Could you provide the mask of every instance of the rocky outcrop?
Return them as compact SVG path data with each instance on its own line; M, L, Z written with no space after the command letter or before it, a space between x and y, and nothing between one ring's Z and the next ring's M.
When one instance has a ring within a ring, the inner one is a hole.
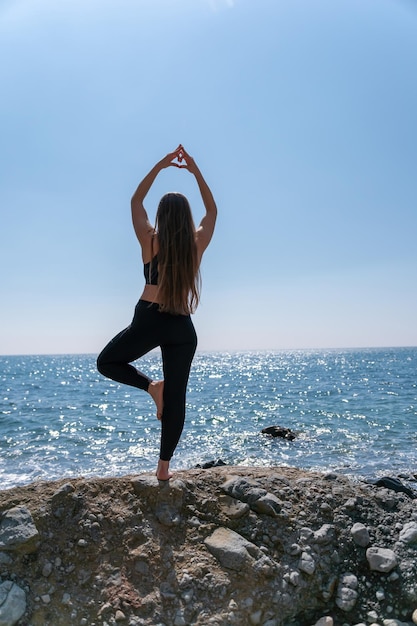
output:
M77 479L55 483L42 483L0 492L0 626L189 626L348 626L370 624L388 626L417 623L417 514L414 500L404 492L352 481L334 474L325 475L288 468L217 467L178 472L170 483L160 483L151 475L106 479Z
M288 428L274 425L275 426L270 426L263 429L261 431L262 434L266 434L271 436L285 439L291 441L295 439L297 435L295 432Z

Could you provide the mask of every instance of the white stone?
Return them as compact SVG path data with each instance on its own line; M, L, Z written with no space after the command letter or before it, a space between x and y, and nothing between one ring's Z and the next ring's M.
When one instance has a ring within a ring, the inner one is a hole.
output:
M356 603L358 596L356 591L347 587L341 587L338 591L336 602L337 606L344 611L348 611L352 610Z
M342 610L346 612L352 610L356 603L358 596L356 589L358 585L358 581L356 576L352 574L345 574L340 579L337 591L336 602L337 606Z
M351 532L354 542L361 547L365 547L369 545L370 541L370 536L368 530L363 523L355 523L352 527L350 532Z
M413 521L405 524L399 534L399 541L403 543L417 543L417 522Z
M217 558L223 567L235 570L240 571L246 566L252 567L255 561L253 555L260 552L258 548L239 534L227 528L219 527L210 536L206 538L204 542L209 551Z
M372 610L367 613L367 618L368 622L372 622L373 623L377 621L378 619L378 615L376 611Z
M301 571L310 575L314 573L315 569L315 562L312 556L306 552L303 552L299 561L298 566Z
M333 626L334 622L333 623L333 618L329 616L324 616L318 620L314 626Z
M380 572L385 573L390 572L397 564L397 558L395 554L392 550L383 548L375 547L369 547L366 552L366 556L371 570Z
M376 597L378 601L381 601L385 599L385 593L383 589L378 589L376 592Z

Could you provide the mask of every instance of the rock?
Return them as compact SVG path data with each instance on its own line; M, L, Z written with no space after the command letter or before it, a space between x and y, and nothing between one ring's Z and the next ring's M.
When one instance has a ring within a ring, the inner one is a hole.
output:
M251 507L255 512L272 516L277 516L280 512L282 507L282 503L277 497L270 493L266 493L266 494L260 497L253 502L252 501Z
M409 544L417 542L417 522L412 521L405 524L399 534L399 542Z
M350 531L354 541L358 546L363 547L367 547L370 542L370 538L368 530L363 523L355 523L352 527Z
M397 558L395 554L392 550L383 548L375 547L369 547L366 552L366 556L371 570L380 572L385 573L390 572L397 564Z
M75 489L75 487L70 483L65 483L65 484L55 491L53 495L51 500L52 502L53 503L62 498L70 494L74 493Z
M358 581L355 575L351 574L345 574L340 579L337 591L336 602L337 606L342 610L346 612L351 611L354 607L358 598L358 594L356 590L358 585Z
M261 609L250 614L249 620L251 625L254 626L259 626L261 623L262 616L262 612Z
M18 506L12 508L5 512L0 522L0 550L9 551L14 551L25 554L29 554L35 552L38 546L39 534L29 510L23 506Z
M223 567L238 571L253 566L255 560L254 555L259 555L259 548L234 531L226 528L219 527L205 540L205 544L210 552L217 558Z
M45 576L43 577L48 578L51 574L53 570L53 566L51 562L47 561L43 567L42 570L42 576Z
M0 552L0 565L8 565L12 563L13 561L13 560L8 554L4 552Z
M333 618L329 616L324 616L317 621L314 626L333 626L334 622L333 623Z
M228 464L222 460L219 457L219 459L206 462L202 464L198 464L194 467L196 468L207 469L214 467L224 466Z
M82 499L75 494L75 487L70 483L66 483L55 491L51 499L51 509L53 514L57 519L61 519L66 515L74 516L82 504Z
M61 601L63 605L69 605L71 601L71 595L68 593L63 593L62 599Z
M115 621L117 622L121 622L126 620L126 615L119 609L118 609L115 614Z
M374 610L370 610L372 611L368 611L367 615L367 619L368 623L375 623L378 619L378 613Z
M231 519L238 519L242 517L248 513L250 509L249 505L247 503L243 503L230 496L221 494L219 497L219 504L222 511Z
M393 490L396 492L402 492L409 496L409 497L413 499L417 497L417 492L403 484L398 478L388 477L382 477L373 483L375 486L382 487Z
M249 481L241 477L237 477L229 480L224 483L222 487L223 491L232 497L236 499L249 504L250 508L256 512L274 516L278 515L281 510L282 502L276 496L264 489L257 483Z
M314 560L312 556L306 552L302 552L300 560L298 566L300 570L309 575L313 574L315 570L316 565Z
M386 594L385 596L385 591L382 589L378 589L375 594L378 601L380 602L384 600L385 600Z
M159 489L159 483L155 476L149 476L145 475L132 479L132 485L135 492L138 496L148 499L151 499L152 497L156 498L158 487ZM169 481L166 486L169 488Z
M147 501L148 505L153 509L159 522L165 526L170 527L177 526L181 521L181 512L183 504L183 499L186 488L184 482L177 479L160 483L155 477L150 477L144 476L132 480L132 485L136 494Z
M7 580L0 584L0 626L14 626L20 619L26 611L26 596L25 591L12 581Z
M335 530L334 525L328 524L323 524L321 528L313 533L313 541L318 544L322 545L326 545L332 542L335 538Z
M296 438L296 434L290 429L285 427L277 426L270 426L262 429L261 433L269 435L273 437L277 437L285 439L291 441Z

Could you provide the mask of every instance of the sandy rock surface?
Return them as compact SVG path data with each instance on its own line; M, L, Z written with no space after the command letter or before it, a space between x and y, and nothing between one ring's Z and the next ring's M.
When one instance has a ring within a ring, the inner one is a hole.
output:
M417 502L404 493L351 480L334 474L319 474L291 468L254 468L225 466L177 472L169 483L160 483L150 474L112 478L75 479L35 484L0 492L0 626L117 626L234 626L293 626L377 624L383 626L417 622Z

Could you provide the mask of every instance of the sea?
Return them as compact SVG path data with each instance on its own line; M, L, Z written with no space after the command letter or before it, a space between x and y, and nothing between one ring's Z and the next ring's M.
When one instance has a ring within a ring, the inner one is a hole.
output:
M230 465L251 466L287 466L343 474L359 480L373 481L383 476L398 477L409 486L417 489L417 347L368 349L216 352L197 352L190 374L185 428L171 465L174 470L191 468L218 460ZM155 470L159 449L160 427L151 398L143 391L110 381L97 372L94 355L0 356L0 490L39 481L76 477L134 475ZM153 379L162 378L159 351L153 351L136 364ZM262 434L262 429L274 425L291 429L297 436L291 441Z

